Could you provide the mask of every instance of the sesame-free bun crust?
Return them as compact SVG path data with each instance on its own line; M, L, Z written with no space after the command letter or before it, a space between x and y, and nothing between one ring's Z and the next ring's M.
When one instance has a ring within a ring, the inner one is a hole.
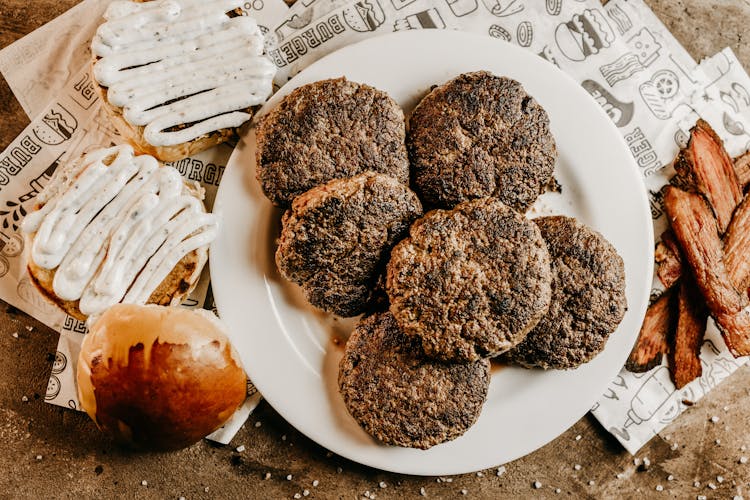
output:
M246 397L246 376L238 356L229 341L222 323L209 311L151 305L117 304L102 314L83 340L77 366L78 395L81 406L103 431L121 443L140 448L167 450L182 448L196 442L222 425L235 411Z

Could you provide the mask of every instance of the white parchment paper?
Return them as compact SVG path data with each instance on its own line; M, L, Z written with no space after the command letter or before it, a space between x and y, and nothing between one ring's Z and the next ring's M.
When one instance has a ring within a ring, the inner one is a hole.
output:
M452 29L484 34L518 44L554 64L577 80L607 113L627 142L646 184L657 236L665 229L661 190L673 174L668 165L687 138L688 130L699 116L707 120L723 138L731 155L739 154L750 146L750 79L729 48L698 65L641 0L613 0L604 5L594 0L299 0L289 9L279 0L255 0L244 5L267 30L267 51L279 68L276 83L281 84L313 62L336 49L369 37L404 29ZM47 396L49 402L77 408L72 372L83 325L57 312L38 296L26 277L20 255L23 245L17 234L17 224L34 195L66 152L70 154L113 138L105 117L99 116L97 102L86 73L88 39L98 23L92 13L103 11L106 0L87 0L74 9L0 52L0 69L29 115L37 118L0 157L0 208L4 217L0 234L0 297L62 332L60 345ZM711 325L702 349L703 377L676 392L663 365L646 374L620 373L591 412L632 454L684 410L683 400L696 401L746 361L732 359L715 327ZM204 182L211 203L231 148L223 146L176 164L184 175ZM212 300L207 277L189 304L200 308ZM231 437L250 411L248 407L218 439ZM66 41L63 45L49 42L51 35ZM659 282L654 280L654 295L661 293ZM249 406L257 404L257 395Z

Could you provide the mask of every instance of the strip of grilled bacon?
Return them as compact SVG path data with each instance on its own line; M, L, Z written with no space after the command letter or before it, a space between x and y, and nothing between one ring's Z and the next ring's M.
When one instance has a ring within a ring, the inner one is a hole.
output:
M728 229L724 239L724 261L732 284L738 290L747 290L750 286L750 196L747 196L736 210Z
M668 186L665 192L665 206L674 234L681 247L683 256L692 273L711 314L714 318L730 351L736 357L750 354L750 310L746 309L749 304L747 294L738 292L733 285L723 259L723 245L718 233L716 220L702 197L698 194L685 192L673 186Z
M722 141L708 123L700 118L691 130L688 145L679 152L674 163L674 167L684 184L694 187L697 192L705 196L713 210L718 222L719 232L723 235L729 224L736 206L742 201L742 191L735 168L734 164L725 149Z
M661 241L656 245L655 252L655 261L657 265L657 275L665 288L669 289L678 281L682 273L682 261L679 246L671 230L667 230L662 234Z
M648 371L661 363L663 354L667 353L670 331L674 324L673 310L671 306L673 291L668 289L655 301L648 308L636 343L625 365L627 370L636 373L640 373Z
M706 330L708 317L708 312L703 299L691 277L689 276L681 281L676 301L677 319L674 335L670 337L668 355L670 376L677 389L680 389L695 379L701 376L702 372L700 357L700 350Z
M748 151L743 154L739 156L734 159L734 167L741 187L745 190L750 182L750 151Z

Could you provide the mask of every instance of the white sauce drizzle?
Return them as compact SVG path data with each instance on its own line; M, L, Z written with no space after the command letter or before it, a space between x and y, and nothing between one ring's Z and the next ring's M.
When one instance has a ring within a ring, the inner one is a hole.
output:
M263 53L263 37L254 19L244 16L230 18L225 13L240 7L245 2L234 0L159 0L142 3L115 1L110 4L104 16L107 21L99 27L92 43L92 52L100 58L94 65L94 78L107 89L107 99L114 105L123 109L123 117L132 125L145 127L143 134L146 141L155 146L170 146L190 141L213 131L240 126L252 116L243 110L263 103L271 93L276 67ZM192 124L188 127L170 132L164 131L174 126Z
M160 167L156 159L147 155L135 156L132 146L123 145L91 152L76 163L55 175L37 198L43 208L27 215L22 225L23 232L35 233L30 256L36 264L45 269L56 269L53 284L54 294L65 300L80 300L79 309L86 315L98 314L118 302L145 304L153 292L181 259L190 252L211 242L216 236L219 222L213 214L205 213L201 202L194 196L188 194L178 171L171 167ZM108 166L103 160L113 157Z

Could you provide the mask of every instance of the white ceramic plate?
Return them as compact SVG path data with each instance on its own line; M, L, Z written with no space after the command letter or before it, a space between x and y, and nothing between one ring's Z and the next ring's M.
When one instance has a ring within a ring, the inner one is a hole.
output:
M606 115L583 89L553 66L530 52L494 39L452 31L422 30L373 38L330 54L293 78L263 107L261 114L276 106L282 97L298 86L322 79L343 76L387 91L408 113L432 84L440 84L463 72L484 69L519 80L548 112L559 152L555 175L562 186L562 194L547 193L537 203L530 214L561 213L572 215L597 229L615 246L626 264L628 310L618 330L612 335L604 351L591 362L574 371L548 371L505 368L494 371L487 399L479 420L464 436L426 451L380 445L361 430L347 412L337 391L337 365L343 350L331 340L349 335L352 320L336 320L309 307L296 287L282 280L276 269L273 258L280 214L264 196L255 180L255 138L252 128L233 153L218 191L215 210L223 216L223 227L210 252L212 283L219 314L229 326L231 337L243 360L247 372L267 401L298 430L333 452L360 463L394 472L425 475L457 474L486 468L521 457L554 439L587 412L621 368L635 340L647 304L652 276L653 231L647 200L639 172L621 136Z

